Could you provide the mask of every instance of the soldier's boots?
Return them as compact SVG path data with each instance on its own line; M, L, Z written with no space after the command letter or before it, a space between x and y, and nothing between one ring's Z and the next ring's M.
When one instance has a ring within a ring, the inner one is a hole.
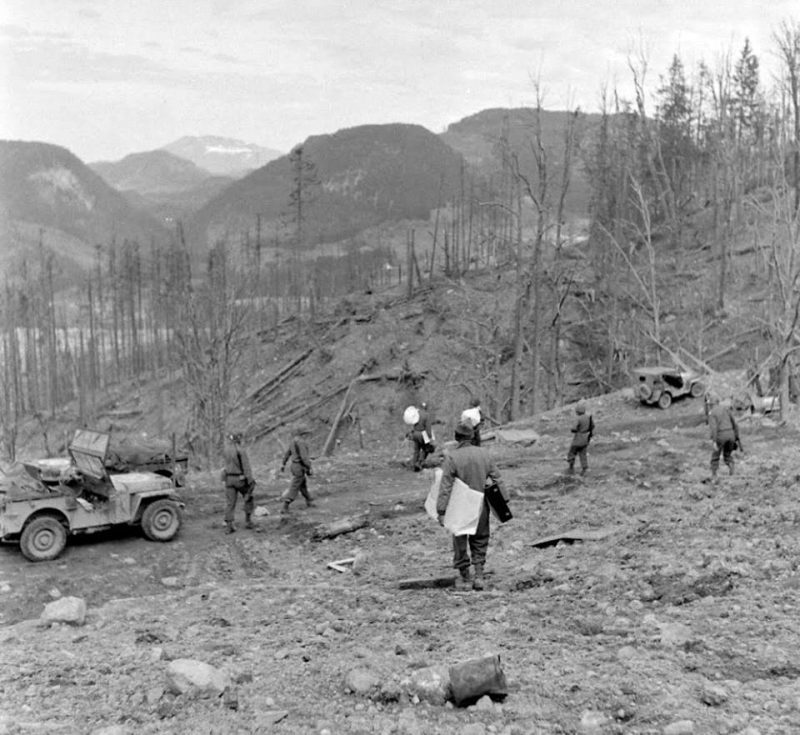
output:
M732 462L728 467L729 471L729 475L734 475L734 465Z
M248 529L252 529L256 526L255 525L252 520L251 515L247 514L249 515L246 515L245 528Z
M475 565L475 573L472 585L473 590L480 591L485 589L484 572L483 565Z
M288 515L289 513L289 509L290 503L285 501L284 500L282 508L280 512L281 515Z
M470 590L471 584L470 571L468 567L459 569L459 573L455 581L455 589L458 591Z
M226 534L231 534L235 532L236 530L234 524L231 522L226 522L226 526L225 531Z
M316 507L316 504L314 500L310 498L309 498L307 499L306 500L306 506L310 508L312 507Z

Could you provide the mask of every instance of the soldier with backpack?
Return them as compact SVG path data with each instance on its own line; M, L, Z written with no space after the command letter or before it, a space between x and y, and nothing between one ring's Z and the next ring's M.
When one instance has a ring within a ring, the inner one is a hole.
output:
M290 470L292 477L289 488L282 495L283 507L281 511L282 515L288 514L290 505L294 501L298 494L302 494L306 502L307 507L314 507L314 502L308 490L306 477L312 475L312 468L306 441L303 437L310 434L312 430L302 425L294 431L289 445L282 459L281 471L284 471L286 463L291 459Z

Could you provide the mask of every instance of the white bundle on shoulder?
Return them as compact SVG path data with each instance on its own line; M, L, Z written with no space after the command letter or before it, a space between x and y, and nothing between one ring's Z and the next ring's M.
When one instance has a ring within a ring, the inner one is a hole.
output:
M463 423L471 425L474 429L481 421L481 413L479 407L475 407L464 410L461 415L460 420Z
M403 415L403 419L404 423L410 426L414 425L418 422L420 417L418 409L412 405L406 408Z

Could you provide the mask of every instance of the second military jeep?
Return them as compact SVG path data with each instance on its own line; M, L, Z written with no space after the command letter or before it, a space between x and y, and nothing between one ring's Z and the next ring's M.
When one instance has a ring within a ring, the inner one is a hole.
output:
M655 404L664 409L668 408L672 403L674 399L684 396L699 397L705 394L705 387L700 373L689 370L680 370L668 367L645 367L632 370L637 382L634 388L637 398L644 404Z
M64 549L69 535L97 532L118 525L139 526L149 539L157 541L170 541L181 528L183 503L177 493L172 479L153 472L110 473L106 466L109 444L109 434L82 429L76 432L69 446L70 459L47 459L21 463L0 470L0 541L18 542L23 555L31 561L46 561L58 557Z

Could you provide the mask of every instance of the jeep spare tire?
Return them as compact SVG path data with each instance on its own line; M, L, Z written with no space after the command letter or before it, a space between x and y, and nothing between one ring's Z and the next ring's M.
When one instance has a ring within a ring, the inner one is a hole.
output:
M705 391L705 387L703 383L699 381L696 382L691 385L690 393L691 397L696 398L704 395Z
M51 560L57 558L65 548L67 539L67 530L58 519L51 516L41 516L35 518L26 525L22 533L20 541L20 548L23 555L32 562Z
M641 401L646 401L651 397L652 393L651 387L646 383L641 383L638 387L638 395Z
M144 535L151 540L164 542L173 539L178 532L182 523L180 508L176 502L166 499L158 499L146 507L142 515L141 524Z

